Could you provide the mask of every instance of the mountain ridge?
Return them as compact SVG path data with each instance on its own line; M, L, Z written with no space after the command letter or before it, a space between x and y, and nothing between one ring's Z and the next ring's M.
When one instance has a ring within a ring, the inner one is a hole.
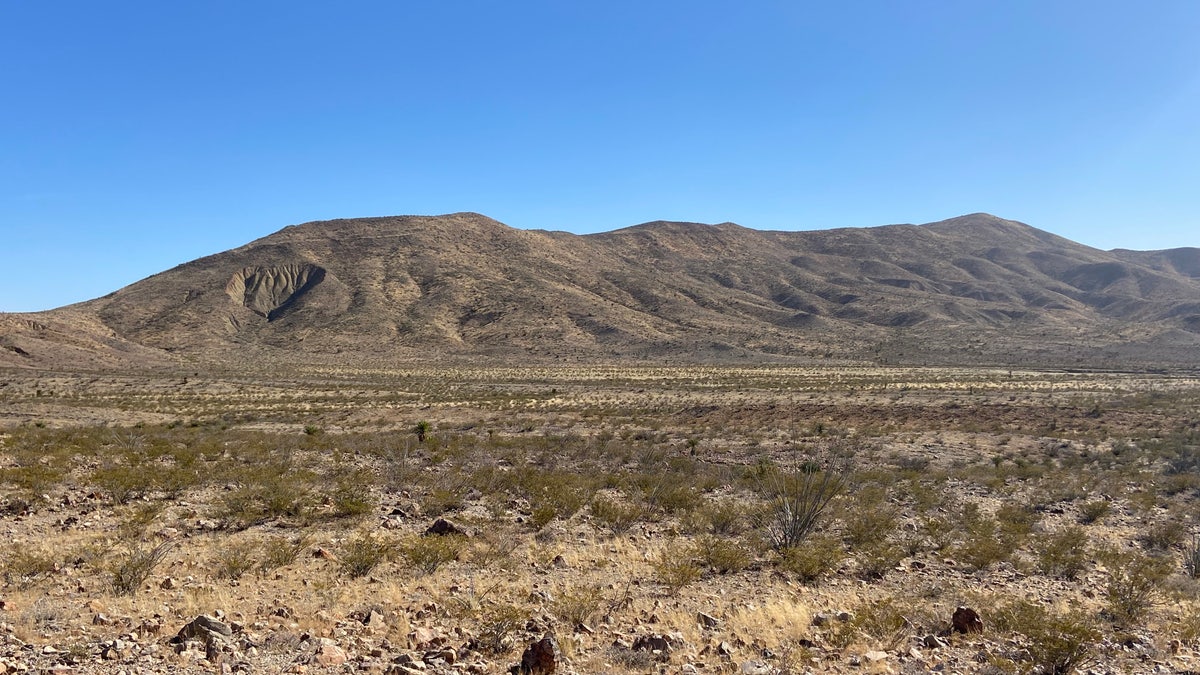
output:
M1101 251L1016 221L977 212L929 224L800 231L757 230L737 225L655 221L594 234L517 229L475 212L435 216L396 216L315 221L293 225L228 251L186 262L96 299L31 316L86 325L84 332L131 344L126 354L210 362L322 360L385 363L441 358L550 362L621 360L701 361L756 360L915 363L1040 364L1050 366L1195 365L1200 363L1200 248ZM53 363L53 340L37 338L10 321L0 329L1 364Z

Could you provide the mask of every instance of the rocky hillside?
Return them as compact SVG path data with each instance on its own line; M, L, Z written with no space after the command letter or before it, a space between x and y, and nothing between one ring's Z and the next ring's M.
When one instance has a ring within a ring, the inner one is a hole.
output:
M68 308L82 331L184 358L237 362L243 359L302 360L361 364L445 358L576 361L630 359L690 361L846 359L888 363L973 363L1124 367L1200 363L1200 249L1147 252L1096 250L1014 221L979 213L936 223L804 232L758 231L731 224L655 222L591 236L515 229L478 214L462 213L444 216L349 219L295 225L242 247L181 265L98 299ZM3 363L29 363L53 351L45 337L0 328ZM64 309L27 317L46 324L64 316Z

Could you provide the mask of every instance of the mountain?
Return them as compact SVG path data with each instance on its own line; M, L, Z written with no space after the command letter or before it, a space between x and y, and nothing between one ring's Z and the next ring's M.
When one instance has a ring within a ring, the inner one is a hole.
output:
M980 213L928 224L797 232L757 231L729 223L710 225L659 221L593 235L515 229L479 214L460 214L335 220L292 226L236 249L180 265L93 301L33 315L0 315L0 364L21 365L83 358L71 349L98 354L96 366L122 359L151 363L174 360L237 363L297 362L366 365L442 359L556 363L613 360L698 361L865 361L879 363L1144 367L1200 364L1200 248L1145 252L1094 249L1014 221ZM60 326L58 337L31 326Z

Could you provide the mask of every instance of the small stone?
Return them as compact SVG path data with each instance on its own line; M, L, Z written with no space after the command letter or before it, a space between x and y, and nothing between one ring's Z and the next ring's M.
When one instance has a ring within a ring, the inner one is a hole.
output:
M889 656L887 652L876 650L864 652L863 656L867 661L876 662L887 660Z
M170 590L175 588L178 586L178 582L174 578L170 577L165 577L160 583L160 589L166 590Z
M697 621L705 628L715 628L721 623L718 619L710 615L703 612L697 612Z
M947 643L939 637L930 633L923 638L922 642L925 647L929 649L943 649L949 646Z
M732 646L726 641L721 641L717 647L717 653L723 656L731 656L734 650Z

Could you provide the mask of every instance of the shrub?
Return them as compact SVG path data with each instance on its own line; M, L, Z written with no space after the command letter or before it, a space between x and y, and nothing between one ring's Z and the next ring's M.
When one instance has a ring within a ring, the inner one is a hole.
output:
M1015 542L1002 531L993 518L979 518L968 521L966 525L967 530L965 538L954 551L956 557L977 570L983 570L994 564L1010 560L1015 548Z
M477 635L477 642L481 651L497 655L507 652L512 646L512 635L523 629L528 619L528 612L518 606L509 604L501 604L485 609L479 620Z
M899 515L897 509L886 501L887 491L878 488L859 491L855 493L855 506L844 516L844 532L847 543L853 548L870 548L883 541L897 528Z
M803 542L820 523L830 502L845 490L846 484L846 473L844 469L828 468L824 470L806 470L783 474L774 474L769 484L770 502L764 515L762 525L770 542L778 550L795 547Z
M464 537L456 535L446 536L415 536L400 546L399 553L407 562L410 566L427 574L431 574L444 564L458 559L464 545Z
M736 542L712 536L701 537L693 546L694 556L706 566L719 574L723 574L739 572L748 566L752 560L751 552L745 547Z
M1088 547L1089 539L1083 527L1071 526L1052 533L1047 533L1035 539L1034 546L1037 568L1042 574L1067 580L1075 580L1086 566L1091 557Z
M1111 512L1111 505L1108 501L1102 500L1095 500L1083 503L1080 507L1079 522L1082 524L1091 524L1099 522Z
M311 544L311 537L307 535L301 535L290 539L282 536L272 537L262 543L259 566L261 571L268 572L294 563L302 552Z
M905 641L912 626L903 608L892 598L885 598L877 602L858 607L853 617L848 621L835 623L827 637L830 644L839 648L844 648L864 638L877 644L884 650L894 649Z
M781 568L796 575L801 582L810 585L814 584L823 576L837 568L845 556L842 543L833 537L817 535L810 537L803 543L783 550L779 564Z
M1200 535L1193 535L1188 543L1185 545L1183 553L1183 568L1188 577L1192 579L1200 579Z
M645 507L639 504L627 504L603 497L597 496L592 501L590 506L591 514L595 520L610 529L616 534L622 534L626 532L635 524L645 517Z
M904 551L898 545L885 541L879 541L861 550L857 556L859 576L864 579L878 579L883 577L890 571L894 570L904 557Z
M1019 633L1025 637L1024 641L1031 661L1021 672L1039 672L1065 675L1083 668L1095 659L1094 650L1102 635L1085 614L1077 610L1061 613L1053 612L1043 607L1024 600L1016 600L997 607L994 616L994 624L999 631Z
M580 585L561 591L551 604L552 611L557 618L570 626L572 629L582 624L588 624L605 609L605 595L600 585Z
M663 549L652 563L658 581L667 587L671 594L676 593L684 587L699 579L702 573L702 568L691 555L692 551L682 546L672 545Z
M1176 520L1166 520L1155 524L1146 529L1140 538L1145 547L1153 551L1166 551L1181 544L1187 535L1187 530L1184 524Z
M1108 570L1109 578L1105 591L1105 611L1117 626L1124 627L1138 623L1148 614L1156 602L1163 583L1172 570L1171 562L1167 559L1135 552L1120 553L1108 550L1101 556Z
M256 554L259 548L254 542L244 541L235 543L230 543L222 546L216 556L213 566L214 573L217 578L236 581L257 565Z
M352 578L367 576L374 568L390 559L394 554L395 548L393 543L385 539L374 536L366 532L361 532L352 539L346 542L340 550L338 560L341 571Z
M129 549L119 555L117 559L110 567L110 581L113 591L119 595L133 595L168 554L174 546L174 542L165 542L155 547L139 546Z
M58 566L58 561L51 555L44 551L27 547L16 547L3 558L3 576L6 584L11 584L23 587L29 585L39 577L54 572Z

